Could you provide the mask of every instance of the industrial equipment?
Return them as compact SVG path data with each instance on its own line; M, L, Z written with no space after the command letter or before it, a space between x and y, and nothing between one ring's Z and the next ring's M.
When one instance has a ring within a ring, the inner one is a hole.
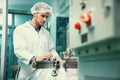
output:
M120 14L120 9L119 11L120 5L120 1L118 0L70 0L70 17L69 24L70 22L69 29L69 48L77 55L78 55L79 60L78 64L79 74L79 80L120 80Z
M29 80L36 71L38 69L45 69L52 72L49 73L51 73L49 77L50 77L50 80L62 80L60 79L65 80L78 80L78 76L76 75L78 75L77 70L77 62L78 62L77 58L71 59L70 58L63 61L58 62L60 61L56 61L56 59L53 59L53 61L48 61L48 60L40 62L37 62L36 69L28 76L26 80ZM61 77L62 75L62 79Z

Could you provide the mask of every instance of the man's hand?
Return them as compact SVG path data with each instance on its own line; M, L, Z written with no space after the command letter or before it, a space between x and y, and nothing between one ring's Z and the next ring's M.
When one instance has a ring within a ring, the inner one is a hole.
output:
M46 53L40 56L36 57L36 61L42 61L47 60L51 60L53 56L49 51L48 53Z

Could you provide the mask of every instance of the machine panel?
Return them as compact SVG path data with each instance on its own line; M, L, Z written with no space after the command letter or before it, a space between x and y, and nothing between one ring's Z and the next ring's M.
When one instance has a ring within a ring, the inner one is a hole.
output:
M70 0L70 16L68 34L68 43L70 50L74 52L79 58L78 66L79 70L79 80L120 80L120 14L120 9L119 11L120 5L120 0Z
M71 49L74 48L78 47L82 47L82 46L97 42L104 40L105 40L113 38L119 38L120 36L119 31L120 33L119 23L120 15L117 14L120 13L119 9L118 9L120 2L119 0L88 0L70 0L70 28L69 32L70 36L69 43ZM75 28L76 26L81 28ZM77 25L78 23L79 25L79 26Z

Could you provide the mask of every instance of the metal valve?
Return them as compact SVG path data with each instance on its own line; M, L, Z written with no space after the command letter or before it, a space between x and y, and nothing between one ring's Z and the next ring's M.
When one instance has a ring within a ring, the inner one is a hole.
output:
M58 75L58 70L60 67L60 62L58 61L55 60L57 59L54 59L53 64L54 71L53 69L52 74L53 78L54 77Z
M58 72L55 70L52 71L52 76L54 77L58 75Z
M68 60L66 60L66 61L63 65L64 68L67 73L67 68L69 67Z

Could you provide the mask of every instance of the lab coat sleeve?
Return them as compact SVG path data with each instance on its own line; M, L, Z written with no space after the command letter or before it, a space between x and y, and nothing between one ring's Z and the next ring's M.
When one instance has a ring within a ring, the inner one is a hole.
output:
M49 53L50 51L53 55L53 58L59 57L58 53L56 51L55 47L51 38L49 38Z
M28 65L30 61L34 55L33 55L27 50L27 46L26 42L25 37L22 30L18 28L17 27L14 31L13 37L14 51L15 55L17 56L19 60L27 65Z

